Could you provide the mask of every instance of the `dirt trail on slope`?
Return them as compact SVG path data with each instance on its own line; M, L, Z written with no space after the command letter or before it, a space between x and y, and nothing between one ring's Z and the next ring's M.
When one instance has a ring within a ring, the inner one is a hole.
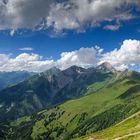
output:
M121 136L117 138L111 140L121 140L128 137L133 136L140 134L140 131L133 133L122 136ZM139 115L140 117L140 111L136 113L127 118L116 125L117 126L128 120L129 120Z
M110 140L121 140L128 137L133 136L140 134L140 131L137 132L125 135L112 139ZM140 111L132 115L124 120L117 124L115 125L117 126L128 120L133 118L139 115L140 117ZM89 140L94 140L96 138L91 137L89 138L87 139ZM100 140L101 140L101 139L100 138Z
M139 132L137 132L126 135L113 139L111 140L121 140L128 137L132 136L136 136L136 135L140 134L140 130Z
M131 136L135 136L140 134L140 130L139 132L137 132L129 134L122 136L112 139L110 140L121 140L125 138L127 138ZM87 139L90 140L94 140L94 138L90 137L92 138ZM104 139L100 139L98 140L102 140Z
M136 116L140 115L140 111L132 115L124 120L117 124L115 125L117 126L130 119L134 118Z

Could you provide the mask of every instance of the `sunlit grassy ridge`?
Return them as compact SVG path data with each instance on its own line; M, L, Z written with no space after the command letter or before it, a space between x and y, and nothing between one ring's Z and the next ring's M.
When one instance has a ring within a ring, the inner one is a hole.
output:
M116 125L99 132L93 133L93 134L86 137L77 138L77 140L86 140L90 139L97 140L95 139L102 140L139 140L140 138L140 112L137 112L137 113L131 116L118 124L116 124Z

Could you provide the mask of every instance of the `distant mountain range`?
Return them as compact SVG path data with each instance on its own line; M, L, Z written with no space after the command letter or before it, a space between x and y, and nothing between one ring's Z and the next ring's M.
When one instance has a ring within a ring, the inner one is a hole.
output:
M16 84L27 79L33 75L35 74L35 73L23 71L18 71L14 72L0 72L0 90L7 87L8 86L15 84Z
M139 115L136 115L137 119L135 121L131 116L135 114L139 114L140 108L140 73L133 71L126 70L124 71L117 71L108 63L104 63L94 69L94 67L86 69L80 67L74 66L62 71L54 67L51 69L39 74L37 74L15 85L6 88L0 91L0 115L1 124L0 122L0 138L3 140L51 140L68 140L75 139L79 140L86 139L98 139L111 140L120 136L126 136L130 129L135 134L139 134L140 128L136 124L140 121ZM117 132L117 125L120 129L124 127L123 133ZM126 121L130 117L131 125ZM125 124L130 126L125 128ZM116 131L116 133L111 131L112 130ZM136 129L133 129L134 125Z

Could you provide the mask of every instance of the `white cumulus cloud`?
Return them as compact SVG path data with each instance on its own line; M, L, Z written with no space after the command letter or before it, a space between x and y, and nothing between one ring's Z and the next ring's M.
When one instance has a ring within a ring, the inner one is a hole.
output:
M0 71L23 71L23 70L27 71L38 72L45 71L45 70L50 68L52 67L54 62L52 61L54 60L45 60L43 61L41 56L40 56L37 54L31 54L23 53L14 58L12 58L8 55L2 54L0 54L1 63L0 64Z
M60 58L57 60L53 60L53 58L45 59L41 56L38 54L30 53L32 54L26 53L22 53L14 58L10 55L2 54L0 54L0 71L20 71L24 70L26 71L41 72L51 68L51 67L55 66L61 69L65 69L71 66L75 65L80 66L86 68L98 65L104 62L108 62L117 69L119 70L123 70L127 68L132 67L130 68L136 67L140 69L140 40L134 40L128 39L130 40L124 40L120 48L117 48L112 51L106 53L105 54L103 49L98 46L93 47L89 48L80 48L79 50L75 50L70 52L65 52L61 53Z
M83 67L87 67L96 66L96 65L98 61L98 54L99 54L101 49L100 48L96 48L93 47L89 48L81 48L78 50L70 52L63 52L61 55L61 57L58 61L57 59L56 65L62 69L65 69L73 65L75 65Z
M135 65L140 66L140 40L132 40L131 39L123 41L123 44L122 44L120 49L114 49L113 51L103 54L102 59L101 57L101 62L105 62L105 61L110 63L118 69L124 69L130 67L128 66L133 66Z
M55 66L61 69L65 69L73 65L79 65L77 66L87 67L94 66L96 65L98 61L98 57L100 50L100 48L95 48L91 47L93 48L82 48L78 50L70 52L63 52L58 60L54 61L55 60L51 59L44 60L43 57L37 54L31 53L33 54L23 53L14 58L11 58L11 56L4 54L0 54L0 60L1 58L0 67L0 71L20 71L24 70L26 71L41 72L51 68L51 67Z

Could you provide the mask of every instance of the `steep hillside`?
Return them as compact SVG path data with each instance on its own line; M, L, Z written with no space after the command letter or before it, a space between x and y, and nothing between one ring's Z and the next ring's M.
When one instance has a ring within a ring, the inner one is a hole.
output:
M87 89L86 96L74 100L68 101L60 105L48 110L44 110L36 114L19 119L11 123L10 130L7 136L12 140L20 139L29 140L35 139L33 140L55 140L59 139L64 140L68 140L83 136L88 135L94 132L97 132L115 125L116 124L127 118L140 110L140 90L137 90L140 84L139 73L135 73L127 72L127 74L123 72L118 74L111 79L106 79L106 81L97 82L91 85ZM132 90L136 88L137 86L136 90ZM137 76L134 75L137 74ZM126 95L127 92L127 97Z
M61 103L67 100L77 98L81 96L85 95L88 86L91 84L98 82L102 82L106 80L106 79L110 79L115 75L111 72L104 72L104 71L93 68L88 69L84 69L76 66L73 66L63 71L61 71L57 68L53 68L47 71L40 74L35 75L27 80L24 81L16 85L9 87L5 89L0 92L0 113L4 115L0 115L0 120L12 120L21 116L22 116L34 113L37 111L41 110L44 108L53 106Z
M140 138L140 111L131 116L119 123L111 127L99 132L93 134L86 137L83 137L75 139L76 140L139 140Z

